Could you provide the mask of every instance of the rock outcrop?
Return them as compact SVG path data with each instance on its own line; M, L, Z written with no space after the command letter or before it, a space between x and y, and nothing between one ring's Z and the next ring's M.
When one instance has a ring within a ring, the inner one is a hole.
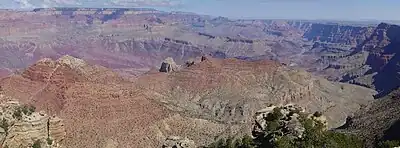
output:
M304 109L299 106L291 104L288 104L283 106L277 107L279 106L271 106L258 111L257 112L255 118L255 124L252 132L254 137L259 137L263 135L273 134L276 135L284 135L292 139L302 138L305 131L305 129L300 120L305 120L299 118L307 118L316 120L321 122L325 128L327 126L327 122L325 117L321 114L317 112L314 114L310 114L306 113ZM304 116L306 117L299 117Z
M62 143L65 138L66 134L63 122L60 118L53 116L52 117L47 115L43 112L34 112L34 107L25 105L21 105L18 101L10 101L8 97L1 95L1 99L3 103L0 105L1 119L0 132L0 136L1 146L4 147L14 148L21 147L26 147L39 144L39 145L49 147L62 147Z
M334 60L323 72L327 74L335 80L351 83L375 89L380 92L376 97L378 98L386 95L400 86L399 74L400 69L398 64L400 59L397 48L399 47L399 40L400 26L383 23L380 23L368 38L354 50L351 54Z
M163 148L195 148L196 146L193 140L189 140L188 138L184 138L173 136L171 136L167 138L164 145L163 144Z
M178 71L179 67L171 57L169 57L165 59L164 62L162 62L161 66L159 71L162 72L166 72L166 73Z

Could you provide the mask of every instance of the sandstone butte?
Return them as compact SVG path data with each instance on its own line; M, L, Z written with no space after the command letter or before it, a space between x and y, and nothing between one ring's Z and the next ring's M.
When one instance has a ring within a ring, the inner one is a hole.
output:
M192 140L199 146L208 144L216 138L233 134L239 134L249 133L254 120L254 115L257 111L270 105L297 104L309 112L320 111L326 115L329 127L337 127L343 124L347 116L353 113L373 99L372 95L376 93L375 91L365 88L348 84L333 82L314 76L302 70L288 68L278 63L266 60L249 62L236 59L223 59L203 58L201 62L179 70L166 73L155 71L148 72L134 81L126 80L113 71L103 67L89 64L82 60L69 56L65 56L55 61L50 59L43 59L28 68L20 74L15 74L1 79L0 84L5 95L18 99L22 103L34 104L38 110L43 110L50 114L54 114L61 118L65 127L66 137L61 143L64 147L103 147L107 148L118 147L161 147L168 137L175 136L184 137Z

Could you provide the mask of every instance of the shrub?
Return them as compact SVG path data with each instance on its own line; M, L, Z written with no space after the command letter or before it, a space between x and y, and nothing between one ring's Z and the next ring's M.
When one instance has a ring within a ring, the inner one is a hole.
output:
M322 115L322 113L317 111L312 115L316 117L321 117Z
M340 148L345 147L358 148L362 148L363 146L363 144L361 140L355 136L336 132L328 131L326 133L326 147L330 147L335 148L335 147Z
M13 117L19 120L23 119L22 118L22 111L18 108L14 111L13 116Z
M9 125L6 119L4 117L0 123L0 127L4 129L7 134L9 126Z
M32 105L22 105L24 106L20 107L21 110L24 114L29 116L30 115L34 112L36 108Z
M16 107L13 114L13 117L19 119L19 120L22 119L22 114L28 115L29 116L34 112L36 108L32 105L24 105L22 106Z
M285 136L284 123L279 121L282 115L279 109L275 110L267 116L267 127L266 131L262 134L258 135L255 139L249 136L244 136L241 141L237 140L234 143L233 139L229 140L223 140L214 144L212 148L252 148L256 147L279 148L317 148L321 147L330 148L342 148L346 147L357 148L362 148L363 144L361 140L357 137L353 135L347 134L331 131L326 131L326 126L322 122L312 118L306 118L310 114L300 113L298 118L301 124L305 130L303 133L302 137L295 137L289 134ZM400 144L397 140L396 142L387 142L380 144L384 147L379 147L382 148L393 147L394 145L398 146Z
M277 120L273 121L267 122L267 132L272 132L278 130L278 129L280 125L278 121Z
M32 146L32 148L41 148L41 141L40 140L36 140Z
M241 140L241 146L240 144L241 148L253 148L254 146L253 147L254 143L252 137L248 135L245 135Z
M383 141L379 142L378 146L376 147L381 148L391 148L396 147L400 145L400 141L394 140L390 141Z
M281 114L281 109L276 107L276 108L273 109L273 112L268 114L267 117L267 121L273 121L281 119L283 116L282 112Z
M29 107L29 112L31 113L35 112L36 108L35 106L31 105Z
M296 148L293 143L293 141L286 136L283 136L274 143L274 147L279 148Z
M48 145L52 145L53 141L52 138L51 140L49 136L46 140Z
M226 139L220 139L216 142L213 143L206 147L207 148L254 148L253 144L254 146L253 140L250 136L246 135L242 137L244 138L239 139L241 138L235 140L235 138L231 137L225 140Z

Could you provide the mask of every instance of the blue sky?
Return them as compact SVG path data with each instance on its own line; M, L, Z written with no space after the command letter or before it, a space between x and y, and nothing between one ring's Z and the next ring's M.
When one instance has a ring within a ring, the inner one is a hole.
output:
M241 18L245 17L250 18L278 18L301 19L343 19L352 20L369 19L392 20L400 20L400 0L185 0L182 7L177 10L188 11L205 14L211 14L232 17Z
M266 19L270 18L277 19L325 19L348 20L400 20L400 0L0 0L0 7L7 8L25 8L65 6L98 7L151 7L167 11L183 11L216 16L223 16L233 18L255 18Z

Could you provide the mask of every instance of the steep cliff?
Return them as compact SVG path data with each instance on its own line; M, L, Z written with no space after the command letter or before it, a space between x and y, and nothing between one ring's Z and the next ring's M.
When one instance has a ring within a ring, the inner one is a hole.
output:
M335 79L343 82L347 82L364 86L375 89L380 93L376 97L381 97L386 95L395 89L399 87L399 60L400 60L397 49L400 45L399 35L400 31L400 26L383 23L381 23L376 28L372 34L354 51L350 54L344 57L336 59L325 71L327 73L334 73Z
M399 107L400 103L400 90L395 90L389 94L379 99L372 102L367 106L361 110L355 113L354 116L349 117L346 124L338 129L336 130L339 131L348 132L356 134L360 137L364 139L367 147L375 147L381 142L388 140L399 140L400 136L398 132L399 127L400 109Z
M355 46L364 42L373 32L374 28L372 27L364 27L352 26L329 24L322 24L314 23L310 28L306 30L303 36L308 39L311 40L326 42L347 44Z
M1 119L0 135L1 145L3 147L15 148L20 147L26 147L34 145L39 145L49 147L62 147L62 143L66 135L63 122L60 118L53 116L49 116L43 112L35 112L35 108L33 106L23 105L16 101L13 101L8 97L0 93L0 99L3 103L0 105Z

